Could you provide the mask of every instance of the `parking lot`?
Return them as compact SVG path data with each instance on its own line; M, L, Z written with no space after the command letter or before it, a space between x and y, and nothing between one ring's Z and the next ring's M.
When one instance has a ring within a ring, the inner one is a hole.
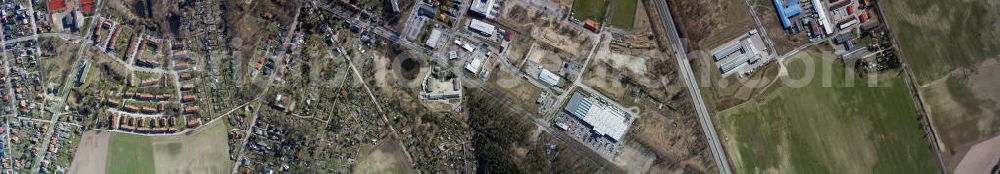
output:
M604 158L608 160L613 160L615 156L621 153L621 143L614 141L610 138L593 133L591 129L580 120L573 116L565 112L560 111L558 115L555 119L555 122L565 124L565 133L571 137L599 154Z

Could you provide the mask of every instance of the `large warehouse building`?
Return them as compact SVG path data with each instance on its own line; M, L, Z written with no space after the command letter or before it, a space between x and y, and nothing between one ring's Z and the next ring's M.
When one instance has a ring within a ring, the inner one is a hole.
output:
M799 14L801 10L798 4L797 5L798 0L790 0L787 5L783 5L782 0L774 0L774 4L776 8L780 22L782 23L783 28L787 29L792 26L792 17Z
M631 120L627 114L617 107L611 106L606 103L585 96L577 92L573 96L565 108L564 111L572 115L586 123L592 130L596 134L608 137L616 142L620 141L621 139L627 131Z
M495 31L495 26L492 25L482 21L474 19L471 19L471 20L468 27L470 31L475 32L485 37L492 37L492 36Z
M469 9L471 15L477 16L482 18L491 19L495 19L497 11L497 4L496 0L473 0L472 4Z

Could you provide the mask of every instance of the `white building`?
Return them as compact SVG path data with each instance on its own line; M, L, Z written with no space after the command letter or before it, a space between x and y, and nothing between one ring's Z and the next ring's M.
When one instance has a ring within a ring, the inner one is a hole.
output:
M495 19L498 7L495 5L497 4L496 0L473 0L472 4L469 9L470 13L470 14L478 16L483 18L490 19Z
M819 17L818 16L819 23L826 34L827 35L829 35L833 33L833 24L831 24L827 11L823 4L820 0L812 0L812 6L813 4L815 10Z
M474 19L471 19L471 21L468 27L470 31L475 32L486 37L491 37L495 31L495 26L492 25L482 21Z
M479 71L481 65L482 67L483 61L484 61L482 57L477 57L473 59L473 60L466 64L465 69L469 71L474 74L477 74Z
M631 123L629 117L625 112L618 108L598 100L592 99L577 92L573 96L565 108L564 111L576 117L584 122L591 127L593 132L600 135L608 137L614 141L620 141L621 139L627 131Z
M442 34L442 30L436 28L432 30L430 35L427 40L426 39L425 45L431 48L436 48L436 46Z
M541 70L537 76L537 78L541 81L542 81L551 86L557 86L561 80L561 77L553 73L546 69L541 69Z

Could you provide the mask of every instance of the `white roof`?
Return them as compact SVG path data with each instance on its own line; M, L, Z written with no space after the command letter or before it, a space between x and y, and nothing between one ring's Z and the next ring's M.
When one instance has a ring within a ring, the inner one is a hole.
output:
M471 19L469 26L470 29L478 30L480 32L485 32L488 34L492 35L492 34L495 30L495 26L492 25L488 23L475 19Z
M820 24L821 24L825 33L829 35L833 33L833 27L831 23L830 24L830 20L827 16L826 8L825 8L820 0L812 0L812 4L813 4L819 17Z
M555 86L558 85L561 79L560 76L557 75L553 73L546 69L542 69L538 75L538 79L546 83L551 86Z
M438 41L442 34L442 30L441 32L440 29L435 29L437 28L433 29L430 35L424 44L432 48L435 48L438 42Z
M564 110L565 110L591 126L594 132L602 135L607 136L616 141L620 141L630 125L629 120L623 111L617 108L584 96L575 92L569 103Z
M476 13L478 13L483 14L485 18L492 19L496 18L493 12L494 6L496 5L496 1L494 0L473 0L473 2L471 6L470 5L470 10Z
M463 44L462 47L469 52L471 52L475 50L475 47L471 44L465 43L467 44Z
M483 60L481 57L477 57L474 59L465 66L466 69L474 74L478 73L479 69L483 62Z

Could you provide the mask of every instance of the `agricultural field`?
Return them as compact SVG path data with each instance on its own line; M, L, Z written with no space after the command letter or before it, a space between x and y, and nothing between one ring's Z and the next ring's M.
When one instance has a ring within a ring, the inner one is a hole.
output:
M717 118L724 145L729 149L728 153L735 170L741 173L899 173L937 173L940 169L926 136L919 123L916 112L901 76L891 73L880 75L877 86L869 88L867 79L856 78L852 75L845 76L846 71L841 65L831 60L819 58L819 52L811 51L795 55L790 61L789 76L793 79L801 79L808 74L817 74L813 80L801 87L780 86L762 99L751 101L719 113ZM830 84L826 85L822 81L824 75L820 72L830 72ZM809 63L813 67L832 66L830 71L817 68L813 71L806 68Z
M573 17L581 21L588 19L598 22L603 21L605 17L605 13L608 5L608 0L576 0L573 2L572 9Z
M142 171L149 171L149 169L154 169L153 149L150 137L124 134L112 134L108 140L107 146L108 151L107 162L107 173L134 173Z
M956 2L923 0L915 1L890 0L883 2L887 19L898 42L901 55L916 80L923 104L939 139L938 143L948 171L957 172L986 173L995 165L995 159L982 159L981 158L996 158L988 153L970 152L976 146L989 145L985 141L1000 136L1000 119L996 119L1000 112L1000 93L997 89L1000 79L995 77L1000 71L1000 30L995 29L1000 23L1000 13L994 10L1000 7L1000 1L978 0ZM983 160L994 162L972 169L958 166L969 166L967 162L982 163Z
M635 21L636 13L638 12L637 7L638 0L616 0L611 6L611 11L610 18L608 22L610 25L626 29L631 29Z
M120 133L112 133L107 144L107 173L136 173L154 171L158 173L227 173L233 165L228 156L226 143L228 126L225 122L215 122L183 135L161 136L144 136Z
M915 78L922 84L938 79L955 69L961 67L965 67L979 63L986 59L996 59L1000 53L1000 30L996 30L1000 22L1000 12L993 9L1000 8L1000 2L989 0L978 0L958 2L926 0L910 1L890 0L884 2L883 6L894 33L900 43L899 47L907 63L912 67Z

